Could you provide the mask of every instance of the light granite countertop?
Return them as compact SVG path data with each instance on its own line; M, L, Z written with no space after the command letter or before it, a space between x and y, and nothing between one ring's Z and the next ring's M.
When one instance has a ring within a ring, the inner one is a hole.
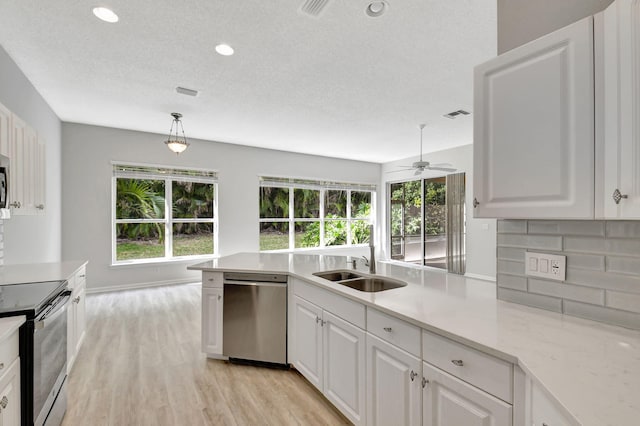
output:
M0 285L5 285L25 283L63 280L67 279L76 272L84 265L86 265L87 261L65 261L67 262L48 263L28 264L6 265L0 266Z
M636 424L640 416L640 332L497 300L495 283L470 278L430 269L418 268L383 262L377 264L377 274L408 282L406 287L375 293L365 293L313 276L314 272L336 269L351 269L345 256L290 254L240 253L189 266L191 270L287 273L349 298L408 321L421 327L517 364L529 375L543 386L573 415L585 426L607 425L616 426ZM362 272L367 272L366 268L359 266Z

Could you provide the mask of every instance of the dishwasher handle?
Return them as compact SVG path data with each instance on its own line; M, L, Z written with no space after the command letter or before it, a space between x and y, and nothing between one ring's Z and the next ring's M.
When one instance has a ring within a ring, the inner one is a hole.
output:
M238 285L251 286L272 287L287 287L287 283L266 282L246 281L226 280L222 283L225 285Z

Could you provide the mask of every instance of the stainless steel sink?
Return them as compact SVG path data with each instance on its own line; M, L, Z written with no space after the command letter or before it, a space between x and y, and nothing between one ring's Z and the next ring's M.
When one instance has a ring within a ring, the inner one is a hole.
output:
M405 282L389 278L356 273L350 270L335 270L331 271L327 271L314 273L314 275L360 291L367 292L377 292L407 286Z
M335 282L339 281L346 280L363 277L363 275L357 274L349 270L334 270L332 271L318 272L313 274L313 275Z
M361 278L342 281L338 283L357 290L365 292L377 292L396 288L403 287L407 285L405 282L394 280L387 278L375 277L368 278Z

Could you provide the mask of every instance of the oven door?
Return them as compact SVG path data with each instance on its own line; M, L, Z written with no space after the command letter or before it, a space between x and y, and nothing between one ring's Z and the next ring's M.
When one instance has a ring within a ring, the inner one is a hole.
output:
M43 425L56 399L66 377L67 347L67 308L71 295L71 291L65 290L34 320L34 393L33 416L35 425ZM59 398L60 404L67 399Z

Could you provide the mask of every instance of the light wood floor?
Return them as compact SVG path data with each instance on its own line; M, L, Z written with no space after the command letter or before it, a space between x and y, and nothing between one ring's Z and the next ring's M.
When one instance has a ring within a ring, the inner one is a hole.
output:
M63 426L88 425L331 425L350 423L297 372L236 365L221 361L209 360L200 352L200 332L201 290L199 285L183 285L94 295L89 295L86 300L88 325L85 341L68 380L69 403Z

